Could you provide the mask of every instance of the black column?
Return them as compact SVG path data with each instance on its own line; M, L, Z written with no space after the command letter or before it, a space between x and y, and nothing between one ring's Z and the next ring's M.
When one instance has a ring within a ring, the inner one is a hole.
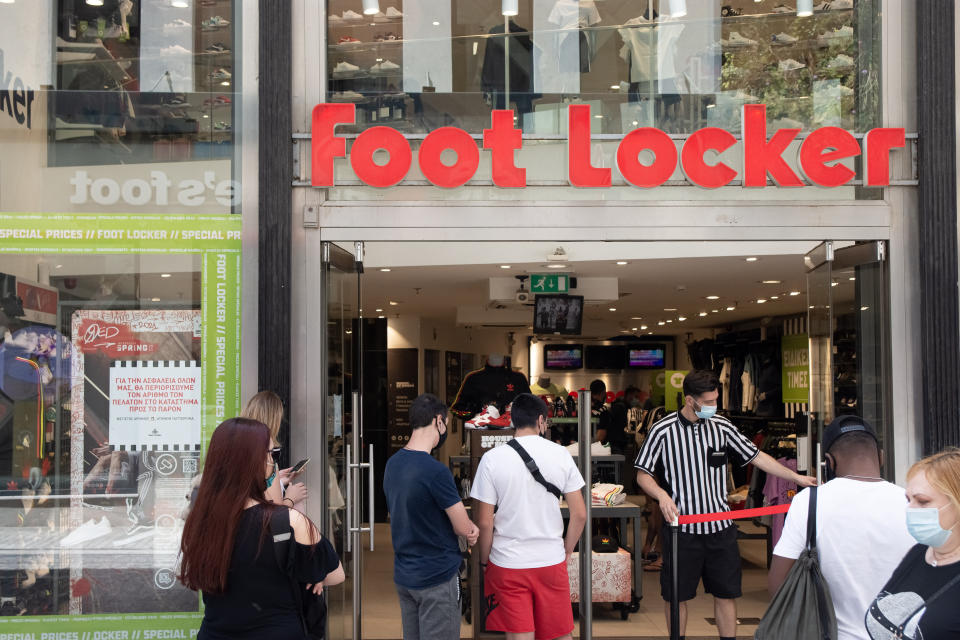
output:
M291 76L291 3L285 1L259 0L259 233L258 382L260 390L270 390L281 396L288 415L290 408L290 370L291 248L292 165L290 152L292 135ZM288 465L289 428L282 428L280 437L283 448L283 462Z
M921 355L922 369L924 450L927 455L949 446L960 446L960 415L951 408L960 388L960 320L958 316L957 171L955 151L956 137L955 119L956 93L954 69L956 50L954 39L955 15L954 0L923 0L912 5L915 12L918 53L917 73L919 153L919 262L921 281L920 313L923 351Z

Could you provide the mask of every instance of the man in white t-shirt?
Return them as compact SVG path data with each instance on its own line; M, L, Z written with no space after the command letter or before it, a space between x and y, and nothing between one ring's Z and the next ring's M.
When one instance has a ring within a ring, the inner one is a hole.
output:
M515 441L536 465L542 484L533 474L518 451L508 444L491 449L482 457L471 490L476 521L480 531L478 545L488 611L485 629L505 632L508 640L549 640L572 637L573 621L566 562L580 538L586 519L586 508L581 490L585 483L570 454L562 447L542 437L547 428L547 407L541 399L526 393L514 398L511 413L516 430ZM561 493L567 502L570 520L565 539L559 499Z
M903 489L882 479L880 468L880 451L875 429L858 416L847 415L836 418L824 431L822 444L827 464L827 482L817 490L817 544L821 568L832 595L838 624L839 640L869 640L863 620L870 605L914 542L906 529L905 514L906 497ZM775 548L768 579L771 595L781 586L787 574L805 547L809 498L809 489L797 494L791 504L780 540Z

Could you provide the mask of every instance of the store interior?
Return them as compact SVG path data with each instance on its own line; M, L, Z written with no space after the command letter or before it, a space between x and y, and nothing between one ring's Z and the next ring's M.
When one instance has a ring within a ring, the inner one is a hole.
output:
M357 361L350 358L363 326L364 440L378 450L377 479L389 453L403 446L408 429L403 409L418 392L430 392L456 406L467 374L499 360L498 355L549 403L553 438L563 444L577 440L562 428L572 422L567 394L583 393L596 378L605 381L609 402L619 401L629 386L638 388L638 402L631 408L627 451L593 468L591 481L609 481L614 467L629 501L647 510L633 479L632 461L649 425L676 407L675 373L695 368L713 368L725 383L721 411L768 454L810 468L804 441L810 404L791 400L783 367L809 370L808 320L816 333L821 314L828 311L830 410L836 413L882 412L882 399L871 386L879 371L864 371L876 346L870 334L886 312L870 267L836 265L826 280L808 266L818 242L496 243L367 243L362 276L351 273L328 280L329 390L344 401L343 429L350 431L350 392L356 383ZM388 517L381 492L376 490L377 551L365 553L362 587L364 636L392 639L400 635L399 605L392 591ZM667 636L659 592L659 573L635 553L629 562L631 580L640 574L643 598L631 609L605 602L594 604L594 634L603 637ZM741 635L750 632L767 606L766 568L780 525L768 519L740 522L744 578ZM465 420L451 413L451 433L438 457L448 464L464 497L469 493L470 432ZM539 314L533 284L553 287L555 278L539 279L545 275L567 280L567 295L541 294L545 300L583 297L582 312L570 311L562 333L550 331L548 313ZM729 501L732 509L765 505L764 478L737 468L730 476ZM712 600L701 595L691 608L688 636L715 635ZM335 472L342 482L340 439L328 432ZM349 608L351 579L341 593L331 592L331 601ZM629 527L616 533L620 547L636 551ZM858 251L869 243L833 243L839 251ZM799 337L802 356L785 356ZM464 619L463 637L472 635L472 626ZM346 629L331 628L332 638L350 631ZM788 385L809 381L791 376Z

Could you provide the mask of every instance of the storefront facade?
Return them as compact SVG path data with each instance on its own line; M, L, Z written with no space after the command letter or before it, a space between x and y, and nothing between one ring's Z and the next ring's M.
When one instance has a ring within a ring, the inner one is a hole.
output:
M953 3L890 0L820 3L804 16L804 2L671 2L540 2L452 2L175 1L1 2L0 77L0 259L4 329L0 466L4 517L0 604L0 634L130 632L146 637L193 637L199 625L198 597L173 581L184 500L212 429L260 388L283 396L290 420L283 456L312 457L306 482L328 485L329 442L339 436L328 366L336 350L365 348L333 339L327 327L358 322L363 243L658 242L742 242L881 243L884 314L877 339L883 356L888 473L898 481L921 454L957 441L956 419L939 409L956 388L955 351L960 340L956 288L956 174L944 164L944 153L955 159L956 134L941 135L956 92L944 90L944 55L955 56ZM331 638L351 637L363 592L357 572L349 587L331 592ZM851 133L822 140L824 147L846 145L840 178L800 159L802 145L827 126ZM314 111L319 104L349 107L354 124L330 129L329 175L322 175ZM453 126L452 143L479 151L467 172L447 171L455 156L435 145L433 164L420 161L428 133ZM756 171L744 168L762 156L762 143L746 149L743 126L759 104L767 107L751 134L757 140L791 138ZM307 506L343 550L349 536L335 532L328 492L313 491ZM904 144L865 162L867 133L874 130L902 131ZM383 140L411 149L410 168L385 177ZM485 148L484 130L498 128L493 111L507 109L517 116L501 115L501 152ZM569 127L569 106L590 111L583 121ZM142 411L171 419L145 430ZM661 144L655 173L643 144ZM819 282L810 278L829 305L831 278ZM352 461L373 463L364 440ZM662 132L640 141L629 132L646 127ZM370 521L357 502L354 527ZM731 167L726 177L710 171L717 161ZM353 149L367 141L366 164ZM358 138L376 125L389 132ZM703 129L726 132L704 140ZM917 39L921 28L939 36ZM379 466L389 452L374 450ZM868 185L873 168L881 186Z

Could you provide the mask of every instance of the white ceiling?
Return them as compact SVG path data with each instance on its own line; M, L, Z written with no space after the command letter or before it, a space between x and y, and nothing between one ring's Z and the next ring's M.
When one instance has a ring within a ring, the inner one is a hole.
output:
M729 324L757 318L806 313L806 284L803 256L816 243L567 243L562 246L570 258L566 272L573 276L617 276L621 298L617 303L587 304L583 334L602 335L626 331L632 333L680 334L693 329L718 328ZM556 249L556 243L511 243L367 243L363 281L363 306L365 315L412 315L454 322L457 305L489 305L488 278L548 271L546 257ZM845 298L853 298L853 284L844 276L832 293ZM762 284L763 280L779 280L779 284ZM746 257L758 257L755 262L747 262ZM718 300L708 300L706 296L718 296ZM593 258L578 261L577 256ZM802 292L791 297L790 291Z

